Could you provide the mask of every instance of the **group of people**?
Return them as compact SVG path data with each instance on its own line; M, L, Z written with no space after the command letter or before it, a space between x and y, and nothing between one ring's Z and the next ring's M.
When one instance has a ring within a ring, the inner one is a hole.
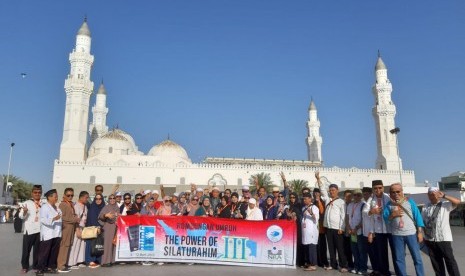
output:
M425 275L419 245L425 240L436 275L445 275L446 267L449 275L460 275L451 248L452 235L449 224L449 213L461 202L457 199L447 195L435 188L430 188L428 194L431 202L420 212L413 200L404 196L401 183L390 185L390 194L385 194L382 181L374 180L371 188L366 187L361 190L345 190L343 198L339 198L339 187L334 183L327 188L323 185L318 172L315 174L318 185L313 191L306 187L299 193L291 190L283 174L284 190L274 187L270 193L256 181L254 193L247 184L242 187L241 195L228 189L222 191L217 187L202 189L192 184L190 190L166 196L163 186L158 190L143 190L136 194L116 192L117 186L105 200L102 185L96 185L91 203L88 191L81 191L74 202L74 189L66 188L59 206L57 190L52 189L45 193L46 202L41 204L42 188L39 184L33 187L32 198L21 205L19 216L24 220L22 261L22 273L27 273L31 268L29 260L33 248L33 268L38 276L47 273L63 273L82 267L98 268L112 266L115 262L116 224L118 216L132 215L161 216L198 216L252 220L271 220L282 219L295 221L297 226L297 265L308 271L316 271L318 265L326 270L338 270L343 273L348 272L362 275L390 275L388 252L389 243L396 275L406 275L405 248L409 247L417 275ZM104 240L103 256L94 253L92 240L81 238L82 229L95 225ZM368 274L368 256L373 271ZM441 203L440 198L449 200Z

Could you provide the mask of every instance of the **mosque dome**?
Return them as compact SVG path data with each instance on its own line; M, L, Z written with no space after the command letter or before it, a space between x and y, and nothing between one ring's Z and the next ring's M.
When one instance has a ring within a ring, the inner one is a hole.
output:
M137 146L136 146L133 138L127 133L119 129L115 129L110 131L102 136L96 139L91 145L89 149L89 155L90 157L102 154L129 155L137 154Z
M183 164L190 164L192 163L188 156L186 150L181 146L173 141L168 139L151 148L148 154L150 156L154 156L156 160L162 163L170 165Z

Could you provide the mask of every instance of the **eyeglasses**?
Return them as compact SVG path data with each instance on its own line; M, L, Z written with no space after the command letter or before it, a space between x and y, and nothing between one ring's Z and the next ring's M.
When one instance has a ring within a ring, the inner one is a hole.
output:
M64 196L69 197L74 197L74 194L67 194Z
M244 199L250 199L250 197L244 197Z
M117 198L113 197L110 197L109 200L115 200Z
M274 191L271 193L279 193L279 191Z
M130 200L132 198L128 197L125 197L124 200Z
M198 199L197 198L193 198L192 201L198 201Z
M142 199L142 197L137 197L136 200L138 200Z

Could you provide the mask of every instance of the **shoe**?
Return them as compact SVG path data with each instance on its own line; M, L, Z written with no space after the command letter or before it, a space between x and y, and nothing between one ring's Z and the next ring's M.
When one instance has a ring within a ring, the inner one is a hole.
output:
M80 268L88 267L83 263L82 263L78 265Z
M154 264L151 262L142 262L142 265L145 266L150 266Z
M23 269L19 272L22 274L27 274L28 270L27 269Z
M89 266L87 267L92 268L96 268L100 266L100 265L94 262L89 263Z
M56 269L47 268L47 269L43 271L43 273L50 274L57 274L58 272L58 270Z
M304 271L316 271L317 270L316 266L309 266L309 267L304 269Z
M76 270L80 268L80 266L76 265L69 267L69 269Z
M190 266L194 265L194 263L189 263L186 265Z
M44 276L44 272L41 270L37 270L36 274L35 272L36 276Z
M339 273L347 273L348 271L349 270L345 268L341 268L339 271L341 272Z
M328 271L330 270L332 270L334 269L330 266L324 267L324 269Z
M349 271L351 272L349 273L356 274L357 274L357 271L354 269L353 269Z
M58 269L58 273L67 273L71 271L71 270L67 268L62 268L64 269Z
M156 264L160 266L161 266L165 264L161 262L159 263Z
M356 274L361 275L366 275L367 273L367 271L358 271L358 273Z

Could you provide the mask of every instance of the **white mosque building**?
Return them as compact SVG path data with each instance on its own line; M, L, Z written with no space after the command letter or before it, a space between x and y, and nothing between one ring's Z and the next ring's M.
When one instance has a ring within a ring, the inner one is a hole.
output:
M170 139L161 142L150 149L148 153L141 152L131 135L120 129L109 129L106 120L109 109L106 104L107 92L103 83L99 86L92 109L92 119L89 125L89 108L91 96L94 92L94 84L90 78L94 57L91 53L91 33L85 19L77 34L75 47L69 55L70 71L65 81L66 103L63 134L59 157L54 163L53 178L53 186L61 192L66 187L91 191L96 184L102 184L108 192L114 184L120 184L120 191L138 191L142 189L158 189L158 185L162 184L171 191L183 191L189 188L190 182L202 186L219 186L223 188L238 189L249 182L251 175L259 173L268 173L275 185L282 186L279 172L284 172L288 180L297 179L307 180L312 187L314 183L314 173L318 170L329 182L338 184L342 189L370 186L373 179L381 179L387 184L398 182L401 175L404 186L415 187L415 176L412 170L403 170L398 153L396 134L390 133L395 127L396 108L391 98L392 86L388 78L387 69L379 54L375 69L375 83L372 90L376 101L372 111L376 126L377 148L376 168L363 169L352 168L324 167L322 152L323 140L319 132L320 124L315 103L311 101L308 111L308 120L307 124L308 134L306 140L308 156L308 161L208 157L200 163L193 163L184 148Z

